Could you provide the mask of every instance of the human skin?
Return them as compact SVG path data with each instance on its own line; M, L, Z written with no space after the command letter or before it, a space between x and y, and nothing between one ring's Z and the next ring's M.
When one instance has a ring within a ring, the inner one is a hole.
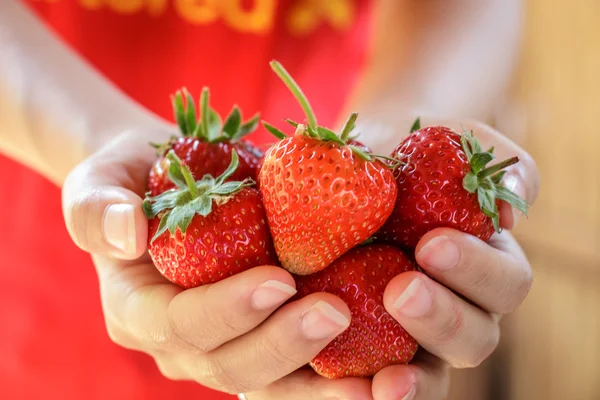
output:
M185 291L164 281L146 255L147 222L140 208L146 174L156 155L140 143L167 138L174 128L129 99L50 35L24 7L11 1L0 17L0 149L63 186L65 221L76 245L91 253L100 279L102 301L109 335L119 345L151 354L166 377L193 380L226 393L247 393L249 400L342 398L347 399L444 399L448 389L448 369L475 367L490 355L498 343L500 315L513 311L525 297L531 284L531 269L523 253L507 230L486 244L459 232L444 229L431 232L419 242L416 258L428 275L417 272L396 277L388 286L384 298L387 309L424 347L413 364L385 368L371 380L354 378L329 381L301 368L347 326L351 314L341 299L320 292L279 308L295 292L293 278L284 270L270 266L258 267L215 284ZM488 117L509 78L517 50L520 6L517 0L393 1L379 1L371 60L346 109L361 112L361 140L382 152L389 152L399 141L416 115L424 115L423 124L442 124L470 129L485 143L494 143L499 157L519 155L522 162L513 168L505 184L533 204L537 194L538 176L535 164L522 149L480 121ZM517 217L507 205L501 205L501 225L511 230Z

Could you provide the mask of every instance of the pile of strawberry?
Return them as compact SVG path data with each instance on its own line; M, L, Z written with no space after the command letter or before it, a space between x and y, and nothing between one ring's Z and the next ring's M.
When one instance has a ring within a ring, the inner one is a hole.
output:
M318 124L313 110L299 87L280 64L274 62L270 65L298 100L306 115L305 123L286 121L296 129L291 137L266 122L264 127L279 139L264 155L244 138L258 127L258 115L244 123L237 106L224 121L210 108L208 89L202 91L199 120L193 98L184 90L173 97L174 112L183 136L158 147L159 157L149 176L149 192L143 206L149 221L149 252L158 270L172 282L186 288L212 283L256 266L279 265L295 275L299 297L318 292L327 292L337 295L347 303L352 315L351 326L312 360L311 367L324 377L371 376L388 365L410 362L419 345L386 311L383 304L383 291L390 280L399 274L416 269L413 257L415 246L424 234L437 227L449 227L469 233L487 241L499 227L498 201L504 200L526 214L528 203L500 185L506 167L519 161L515 158L487 167L494 158L492 149L485 152L470 132L459 133L444 127L421 128L417 120L411 133L388 157L373 155L371 151L352 137L357 114L351 115L339 134Z

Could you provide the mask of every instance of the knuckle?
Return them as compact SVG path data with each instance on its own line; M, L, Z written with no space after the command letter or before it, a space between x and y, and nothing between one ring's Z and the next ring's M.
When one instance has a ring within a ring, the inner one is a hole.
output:
M167 318L173 337L183 344L194 349L197 353L204 354L214 350L217 344L222 325L220 325L210 308L210 305L200 307L191 314L187 307L179 307L179 301L170 304L167 314ZM197 288L197 293L205 289L201 288ZM206 304L206 302L201 302L201 304Z
M487 336L485 341L481 341L477 346L469 346L470 352L464 356L449 361L450 366L455 369L471 369L479 366L493 353L499 344L500 336L500 331L497 324L493 324L493 327Z
M464 327L464 316L458 304L455 301L454 304L447 313L443 313L445 316L443 321L438 327L434 336L434 340L438 343L443 346L451 345L457 341L463 333Z
M120 329L116 327L112 324L107 324L106 329L107 327L107 332L109 337L112 342L118 345L122 346L126 345L124 344L129 341L127 335Z
M294 351L295 347L285 345L280 339L279 335L286 334L282 333L276 336L271 333L268 333L263 335L259 345L259 353L263 353L263 359L268 360L267 364L271 370L281 370L282 367L290 367L290 366L299 368L307 362L301 359L303 358Z
M532 287L534 278L533 273L532 267L528 264L523 268L523 277L520 282L517 288L517 295L520 300L519 305L522 303L529 293Z
M162 327L157 327L153 329L148 330L140 327L134 328L129 328L135 338L141 342L145 344L146 347L160 349L171 348L174 342L174 336L170 330Z
M207 359L206 366L206 376L202 378L209 380L211 386L215 387L224 392L231 394L243 393L254 389L242 379L236 376L216 357L211 357Z
M82 193L73 198L66 200L64 213L66 226L68 231L76 245L85 250L88 242L86 231L87 220L86 215L87 215L86 211L88 208L88 193Z
M167 378L171 380L181 380L186 378L183 376L180 369L173 360L163 357L156 357L155 362L161 374Z
M494 352L497 347L499 343L500 337L500 331L498 326L494 324L494 327L488 336L488 340L485 341L471 357L467 362L464 368L474 368L478 367L482 363Z
M121 328L115 324L111 323L107 323L106 328L109 339L115 344L119 346L127 349L139 351L143 351L143 349L135 339L129 334Z
M526 265L520 273L520 277L514 287L506 297L505 295L505 301L496 312L505 315L512 313L521 305L529 293L533 283L533 272L530 266Z

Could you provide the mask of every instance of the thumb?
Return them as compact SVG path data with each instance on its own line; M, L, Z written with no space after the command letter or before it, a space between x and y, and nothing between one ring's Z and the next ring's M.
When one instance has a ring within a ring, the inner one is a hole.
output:
M159 142L165 140L170 136L165 132L146 132L127 133L114 139L103 148L76 167L68 176L63 187L62 195L63 213L68 231L77 246L90 253L101 254L129 260L138 258L146 251L148 222L142 210L142 198L146 186L148 173L156 157L155 151L147 143L153 139Z

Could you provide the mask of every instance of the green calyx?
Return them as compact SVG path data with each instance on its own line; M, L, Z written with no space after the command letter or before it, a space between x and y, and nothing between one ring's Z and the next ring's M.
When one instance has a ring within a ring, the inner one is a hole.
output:
M506 172L504 169L519 162L518 157L514 157L488 167L487 165L496 158L493 154L494 148L484 151L479 142L473 135L472 132L465 132L461 137L461 144L471 166L471 171L463 178L463 185L464 189L473 194L477 194L479 204L481 209L484 214L492 219L494 227L497 232L501 231L499 224L499 211L496 202L497 198L506 202L520 211L526 216L528 212L529 204L523 199L500 184Z
M350 134L354 131L358 113L351 113L339 134L327 128L318 125L316 116L307 98L297 83L280 63L276 61L272 61L270 65L273 70L292 93L302 108L305 114L307 123L301 124L291 120L285 121L297 129L295 135L302 135L319 140L335 142L341 146L347 146L358 156L364 160L369 161L373 161L376 159L382 159L393 162L386 164L393 168L399 165L399 161L388 157L368 153L349 143L357 137ZM263 125L265 129L278 139L284 139L288 136L277 128L263 121Z
M260 114L257 114L249 120L243 121L240 109L235 105L223 123L221 116L215 110L210 107L210 91L206 86L202 91L199 104L200 120L198 117L195 101L187 89L183 89L177 92L172 98L172 103L176 121L183 136L196 138L209 143L217 143L225 141L234 142L251 133L257 129L260 118Z
M160 216L160 221L158 229L151 242L168 230L173 235L178 227L181 232L185 233L194 216L199 215L205 217L212 211L213 199L216 203L227 201L228 198L244 188L254 185L254 181L250 178L243 181L235 181L225 182L235 171L239 164L239 158L237 152L233 149L231 163L225 171L217 178L207 174L201 180L195 181L189 168L185 166L172 150L166 156L170 163L168 174L170 180L176 184L177 188L169 190L154 197L147 195L142 205L146 218L151 219Z

